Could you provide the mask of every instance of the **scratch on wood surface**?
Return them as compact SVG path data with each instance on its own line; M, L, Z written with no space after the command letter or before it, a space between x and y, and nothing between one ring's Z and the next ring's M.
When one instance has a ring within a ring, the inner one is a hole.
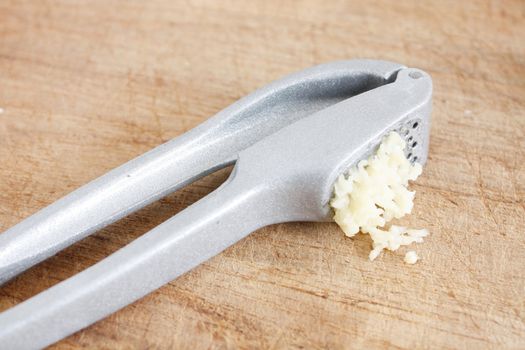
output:
M481 157L479 154L477 155L478 159L477 165L477 169L475 169L467 153L465 156L473 172L477 173L477 177L476 181L481 201L483 205L488 212L491 218L495 225L497 231L502 237L507 235L501 230L501 226L496 218L492 209L487 199L483 184L483 176L481 172Z

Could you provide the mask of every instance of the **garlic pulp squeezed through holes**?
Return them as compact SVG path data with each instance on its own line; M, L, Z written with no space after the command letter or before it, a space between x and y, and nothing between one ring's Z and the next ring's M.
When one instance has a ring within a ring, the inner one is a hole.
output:
M408 182L416 180L422 171L422 166L417 163L411 164L404 154L406 143L397 132L391 132L383 140L376 153L367 159L359 162L355 168L351 170L347 176L340 175L335 184L334 196L330 203L335 213L334 220L342 229L347 236L352 237L360 231L365 234L369 234L373 242L373 248L369 255L369 259L373 260L379 256L383 249L394 251L401 246L423 241L423 237L428 235L428 230L415 230L393 225L386 229L385 225L392 220L400 218L411 212L415 193L408 190Z

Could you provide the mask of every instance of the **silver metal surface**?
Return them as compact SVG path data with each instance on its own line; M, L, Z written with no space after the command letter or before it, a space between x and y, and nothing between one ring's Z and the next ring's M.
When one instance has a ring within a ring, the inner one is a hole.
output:
M208 168L200 170L199 174L206 173L225 164L235 162L234 170L228 180L215 191L102 261L67 280L0 314L0 345L6 349L30 349L44 347L101 319L167 283L236 242L255 230L269 224L292 221L331 221L331 212L328 204L336 177L374 150L386 132L397 130L410 140L410 158L424 164L427 158L432 88L431 78L421 70L404 68L399 65L380 63L385 69L376 83L362 83L361 95L332 92L323 102L312 103L309 98L318 99L322 92L301 93L290 80L287 84L295 93L288 95L287 88L276 93L278 83L258 94L252 102L260 101L263 94L289 96L293 107L309 106L297 115L288 109L286 99L272 98L282 106L272 113L279 115L293 115L286 125L275 122L273 128L244 126L245 119L238 117L239 128L258 141L250 142L245 138L235 140L236 124L222 115L228 125L224 141L217 135L210 144L200 130L182 138L182 143L189 143L184 161L188 168L198 165L188 159L203 151L200 144L211 145L207 150L217 147L224 151L221 160L198 157L199 161L207 161ZM174 173L169 150L162 149L146 155L147 169L139 164L126 165L110 174L111 189L129 186L126 175L144 180L149 176L138 171L154 172L158 187L156 191L145 190L134 193L134 200L126 199L125 203L142 203L138 199L142 193L147 200L180 185L167 184L161 177ZM268 112L276 105L263 103L259 112L267 120L279 119ZM315 90L322 86L306 83L302 88ZM184 184L197 176L184 177L175 173ZM237 111L237 107L220 112L228 114ZM344 63L336 63L332 68L343 69ZM295 78L311 81L301 73ZM376 61L360 61L363 67ZM252 110L253 117L249 123L259 123ZM105 200L120 200L106 194ZM80 197L91 197L82 191ZM119 202L129 212L133 210ZM192 143L192 137L201 140ZM194 144L198 151L190 150ZM330 89L330 82L323 87ZM102 225L114 219L106 219ZM161 171L149 167L160 167Z
M0 285L23 271L83 238L207 174L232 163L240 151L281 128L324 108L358 94L387 83L403 65L389 62L369 60L352 60L324 64L301 71L270 84L233 104L194 129L170 141L135 159L82 187L23 221L0 235Z

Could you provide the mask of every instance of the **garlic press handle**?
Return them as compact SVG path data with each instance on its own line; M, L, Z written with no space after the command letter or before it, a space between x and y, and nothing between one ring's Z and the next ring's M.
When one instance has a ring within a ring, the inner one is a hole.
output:
M255 187L238 186L234 181L223 186L162 224L95 265L6 311L0 314L0 348L17 350L43 348L101 319L157 289L233 244L254 230L265 224L261 217L251 215L262 198L260 191Z

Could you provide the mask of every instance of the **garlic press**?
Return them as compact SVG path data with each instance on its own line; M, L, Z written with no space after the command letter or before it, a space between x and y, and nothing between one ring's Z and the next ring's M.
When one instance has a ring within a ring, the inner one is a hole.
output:
M408 142L406 156L413 162L425 163L428 151L432 90L432 80L425 71L390 62L374 60L350 60L323 64L295 73L268 85L243 98L192 130L107 173L31 216L0 235L0 285L75 242L202 177L228 165L234 165L231 175L218 189L93 266L0 314L0 342L2 349L31 349L45 347L107 316L164 285L258 229L271 224L295 221L331 221L333 216L329 204L337 177L374 152L384 134L397 130Z

